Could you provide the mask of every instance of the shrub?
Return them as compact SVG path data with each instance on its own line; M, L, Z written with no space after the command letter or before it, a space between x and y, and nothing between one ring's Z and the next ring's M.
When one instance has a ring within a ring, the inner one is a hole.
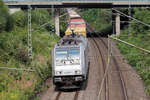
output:
M0 81L0 92L5 91L9 90L8 89L8 82L6 78L5 79L3 75L3 78L1 74Z
M25 75L20 71L16 71L0 70L0 99L5 100L29 100L30 98L34 99L33 95L36 95L39 90L44 88L41 85L47 78L51 76L51 63L49 62L50 54L52 49L55 44L59 39L57 36L48 32L50 30L49 27L51 23L46 26L35 31L32 31L32 38L33 54L33 58L31 63L27 63L29 62L28 53L28 38L27 19L27 12L25 11L19 11L15 13L14 13L11 18L14 19L15 25L15 27L10 32L6 32L4 28L13 26L6 25L2 26L2 31L0 26L1 37L0 35L0 66L4 65L11 68L21 68L26 69L30 68L34 70L35 68L37 72L31 72ZM32 13L32 29L35 29L46 22L51 20L51 16L50 18L49 13L47 10L33 10ZM31 82L32 86L27 87L29 88L21 89L24 84L24 82L29 81L30 83L30 80L34 80ZM7 25L9 21L6 21L9 19L7 19L2 23L7 23ZM38 59L39 54L43 60ZM2 75L5 73L6 77ZM25 78L26 76L28 79L27 81ZM0 15L0 21L1 19L1 13ZM6 18L2 17L2 20ZM14 85L16 86L12 87L12 84ZM11 22L11 19L9 18L10 22ZM1 11L1 7L0 5L0 9ZM9 80L10 78L11 82Z
M9 15L9 11L7 6L5 6L3 2L1 1L3 0L0 0L0 33L3 31L10 31L12 29L13 25L14 22L12 17Z
M25 27L27 24L28 20L27 13L24 11L18 11L16 12L12 15L15 21L15 25L19 27Z
M137 70L139 74L142 78L146 87L146 91L149 96L150 96L150 73L149 69L150 63L149 61L150 59L149 55L143 55L144 53L144 52L134 48L121 43L118 43L118 46L122 54L126 55L131 54L136 54L138 55L139 53L139 56L125 56L128 61L130 65L134 66ZM145 36L148 35L150 31L149 32L150 28L142 24L132 23L131 24L131 31L130 35L131 34L134 36L124 37L118 37L121 39L125 41L133 44L139 47L140 47L150 50L150 49L149 42L150 44L149 36ZM149 17L150 19L150 15L149 10L143 9L134 9L135 14L133 14L134 17L144 22L149 24L150 22ZM126 29L121 32L122 35L127 35L128 33L128 29ZM134 22L136 21L131 21ZM144 14L144 18L143 16ZM143 56L141 56L142 54Z

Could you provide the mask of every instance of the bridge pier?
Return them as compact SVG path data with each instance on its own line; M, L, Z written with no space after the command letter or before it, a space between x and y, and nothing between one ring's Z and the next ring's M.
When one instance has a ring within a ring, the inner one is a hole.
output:
M59 16L60 10L61 9L55 9L55 31L58 36L60 36L60 24L59 26L60 22Z
M118 13L116 13L115 20L116 31L116 35L119 36L120 34L120 14Z

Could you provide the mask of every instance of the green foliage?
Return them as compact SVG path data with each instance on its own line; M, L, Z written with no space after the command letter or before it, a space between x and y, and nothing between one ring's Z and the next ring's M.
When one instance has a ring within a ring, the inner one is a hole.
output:
M18 28L17 30L14 30L7 34L5 33L1 33L0 42L1 49L0 47L1 54L4 54L5 56L6 57L2 59L7 62L8 62L10 57L10 56L16 58L16 60L18 59L24 61L25 63L27 58L28 59L26 52L27 52L27 47L24 45L27 45L27 31L25 31L25 29Z
M33 10L32 13L32 23L38 24L41 25L51 20L51 16L49 14L48 10L43 9L39 9L37 10Z
M33 26L36 26L37 27L51 21L51 16L49 14L48 10L40 9L36 10L32 10L31 15L32 15L31 18ZM27 26L28 22L27 24L28 20L28 15L27 11L19 11L17 12L16 12L12 15L15 21L15 25L18 27L23 27ZM47 29L48 31L51 30L51 24L53 23L50 23L41 28Z
M51 76L51 64L49 61L51 51L54 45L59 39L56 35L50 35L46 30L42 32L43 31L39 31L33 32L33 59L31 64L28 63L27 48L27 28L17 28L17 30L14 30L6 34L7 33L2 33L0 39L0 44L2 48L0 48L1 55L2 54L6 54L5 56L1 58L3 60L0 60L6 64L4 65L9 67L16 68L29 68L34 69L37 71L34 73L37 78L34 78L37 80L36 87L38 87L40 86L42 82L44 82L47 78ZM22 72L14 71L10 73L12 74L11 75L15 81L21 81L22 79ZM3 81L1 82L0 83L0 88L4 90L8 89L7 88L7 85L9 82L7 84L5 83L7 82ZM17 95L15 95L16 98L20 98L20 95L23 95L24 98L25 96L23 92L21 92ZM28 98L33 95L29 95L34 91L29 91L31 92L26 92L26 96L28 93ZM6 93L7 96L11 98L12 92L8 92L10 93ZM39 88L37 88L36 90L37 92ZM25 100L23 99L17 99L20 100ZM8 99L3 99L6 100L10 100ZM27 100L29 99L24 99ZM5 73L4 71L3 73ZM1 78L0 80L2 80ZM1 91L0 93L1 95ZM30 77L30 74L29 75ZM3 94L3 91L2 92Z
M13 13L13 15L12 15L15 21L15 26L21 27L25 27L26 26L28 21L27 12L23 11L20 11Z
M21 80L21 74L22 76L21 72L15 71L13 73L13 78L14 76L15 80Z
M150 14L149 10L144 9L140 9L136 8L135 10L134 8L135 15L134 13L133 17L143 22L144 23L150 24L150 16L149 18ZM132 31L133 33L131 34L137 34L135 35L140 34L144 34L142 35L147 34L150 32L150 28L148 26L141 24L137 24L136 20L135 22L134 20L132 24L131 23Z
M127 55L138 55L136 56L125 56L125 57L132 66L136 68L139 74L142 78L144 81L145 86L147 87L146 90L147 94L150 96L150 65L150 58L149 54L147 55L142 55L145 54L144 52L126 45L121 43L118 43L118 46L122 54ZM140 47L144 48L148 50L150 50L150 39L149 41L150 35L149 37L150 32L150 28L142 24L135 22L137 21L131 21L135 23L131 23L131 33L132 35L128 37L124 37L120 36L119 38L122 40L126 41ZM134 13L135 12L133 16L137 19L145 23L150 24L150 13L148 9L134 9ZM122 35L128 35L128 29L126 29L121 32Z
M106 35L112 32L112 19L111 12L110 12L105 9L81 9L82 14L81 12L81 14L84 19L90 24L99 32L104 35L105 33ZM104 24L99 24L102 23Z
M17 88L16 88L12 90L7 92L2 92L3 96L3 99L6 100L22 100L21 97L22 99L22 95L20 95L20 90Z
M12 29L13 25L13 18L9 15L9 11L7 7L8 6L5 6L3 2L1 1L3 0L0 0L0 33L3 31L10 31L8 30Z
M23 74L26 72L13 70L14 71L6 70L0 70L0 99L5 100L31 100L35 99L38 100L38 97L36 97L36 94L44 88L44 87L40 85L48 78L51 76L51 69L50 56L52 48L59 39L60 38L55 35L50 33L51 27L54 23L50 23L44 26L45 27L37 28L39 26L51 21L51 17L48 11L49 10L32 10L32 29L34 29L32 32L33 57L32 62L29 61L28 52L28 30L27 25L28 19L27 11L18 11L11 15L9 15L7 7L3 5L3 4L0 0L0 54L0 67L19 68L36 70L36 72L31 72L25 75ZM31 85L32 86L27 86L27 88L22 88L24 87L24 82L28 82L29 81Z
M3 4L2 0L0 0L0 31L3 31L5 29L7 21L6 17L8 16L8 9L7 9L5 5L4 7L4 2Z
M47 10L43 9L39 9L37 10L33 10L32 13L32 22L33 24L42 25L46 23L47 23L43 28L44 29L49 30L47 31L51 31L52 27L54 24L54 22L53 24L51 19L53 18L50 16L50 12ZM48 22L49 22L50 23L48 23Z
M3 78L1 74L0 75L1 75L0 80L0 92L5 91L3 90L7 91L8 89L8 82L7 77L3 76Z

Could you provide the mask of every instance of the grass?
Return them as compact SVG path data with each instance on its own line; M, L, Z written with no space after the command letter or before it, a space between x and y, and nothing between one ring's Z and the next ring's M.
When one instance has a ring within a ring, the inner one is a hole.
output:
M141 77L144 82L144 83L146 87L146 93L149 97L150 95L150 64L149 60L150 62L150 58L149 54L147 54L144 52L140 50L126 45L127 44L119 43L119 42L117 43L119 50L120 48L120 51L124 56L125 54L125 59L127 59L129 64L133 67L136 68L136 69L138 73ZM121 36L119 37L120 39L135 45L146 49L149 50L150 50L150 46L149 45L150 43L149 36L145 36L137 35L137 36L121 37ZM127 55L138 55L136 56L126 56Z
M0 33L0 67L19 68L28 69L32 69L36 71L34 72L18 71L14 70L0 69L0 100L38 100L38 96L36 95L42 90L46 88L40 85L51 76L51 51L56 43L60 38L54 34L50 32L49 28L48 27L44 27L35 31L32 32L32 39L33 53L33 57L32 62L29 61L28 52L28 34L27 25L24 23L22 24L21 22L17 22L14 27L10 32L6 32L4 31ZM37 18L36 17L35 22L32 23L32 28L34 29L39 26L40 23L43 24L44 22L36 22ZM46 20L47 17L44 17L44 14L50 12L43 11L42 9L42 14L41 18L43 18ZM18 19L16 18L17 21L24 19L25 20L24 16L19 17ZM35 18L37 13L40 13L40 11L33 11ZM20 13L26 14L26 12L22 12L20 12L15 13L20 15ZM46 16L51 15L47 14L45 16ZM22 26L18 26L21 24L23 25Z

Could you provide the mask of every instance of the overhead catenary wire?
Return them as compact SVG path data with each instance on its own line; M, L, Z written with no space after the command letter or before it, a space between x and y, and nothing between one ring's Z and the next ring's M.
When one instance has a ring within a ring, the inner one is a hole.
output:
M120 23L137 23L139 22L135 22L125 21L120 21ZM113 21L111 22L115 22L117 21Z
M43 24L36 28L31 30L32 32L35 31L36 31L41 28L48 25L48 24L53 23L54 20L53 20L52 20L48 22ZM52 18L54 19L54 8L52 6ZM68 12L64 14L59 16L60 19L62 17L68 15ZM80 9L75 9L76 11L80 11L81 13Z
M49 25L47 24L53 23L54 20L52 20L48 22L43 24L38 27L34 29L31 30L34 31L35 31L43 27ZM52 6L52 19L54 19L54 8ZM68 15L68 12L64 14L59 16L60 19L62 17ZM80 9L75 10L78 11Z
M135 36L142 37L149 37L150 35L150 34L143 35L139 34L141 35L119 35L119 37L132 37L130 36L137 37Z
M109 37L111 38L118 41L128 45L138 49L143 51L147 53L150 53L150 50L145 49L132 44L122 40L114 37L112 36Z
M29 69L20 68L16 68L4 67L0 67L0 71L1 69L6 70L11 70L24 71L35 72L37 70Z
M119 13L123 15L136 21L146 26L150 27L150 25L146 23L135 18L131 16L127 15L124 13L116 9L112 8L114 10Z
M128 44L133 47L140 49L143 51L147 52L145 53L150 53L150 51L140 47L138 47L132 44L119 39L118 40L119 40L123 42L124 43ZM150 25L145 23L145 24L144 23L144 22L141 21L132 17L125 14L117 10L117 12L118 12L123 15L127 17L130 17L134 20L138 21L138 22L143 24L148 26L150 27ZM97 32L96 34L99 36L100 36ZM115 10L117 9L112 8ZM108 36L111 37L113 36ZM117 41L117 37L116 39ZM145 55L144 53L143 55Z
M98 95L97 100L99 100L101 95L104 83L107 76L110 65L111 55L110 54L110 50L108 50L108 59L107 63L106 67L107 65L105 72L104 71L104 76L101 83ZM95 32L99 37L101 35ZM109 43L108 41L108 45L109 47ZM90 34L91 36L93 35L91 34ZM86 21L86 23L87 23L87 22Z
M107 74L107 71L105 71L106 72L105 75L104 75L105 77L102 79L101 87L99 92L97 100L100 100L100 96L102 92L103 84L104 84L105 78ZM130 69L127 70L119 70L119 73L120 71L130 71ZM112 51L111 51L111 55L110 56L114 56L112 55ZM100 36L99 34L96 33L98 36ZM112 47L111 47L111 50L112 50ZM109 63L109 60L108 60L108 63ZM107 67L109 69L109 66ZM92 35L91 33L90 35ZM127 100L127 98L125 98ZM114 71L111 71L114 72ZM109 45L109 43L108 44ZM110 47L109 47L110 48ZM109 59L109 58L108 58Z
M104 82L105 79L107 74L107 70L106 70L104 75L104 79L103 77L100 89L97 100L101 99L100 98L100 97L102 90ZM109 62L110 58L108 58L108 66L109 64L110 60ZM109 66L106 67L109 69ZM99 34L98 33L98 35L99 35ZM112 55L111 54L111 56L112 56Z
M100 100L100 95L101 95L104 83L105 80L110 66L111 55L108 55L108 61L107 66L105 71L104 76L101 83L100 89L98 95L97 100ZM109 50L108 49L108 51L109 51Z
M120 55L116 55L112 54L112 56L120 57L129 56L148 56L150 54L146 53L144 54L132 54ZM100 56L88 56L89 58L98 57ZM107 55L102 55L105 56L109 56Z
M129 18L129 21L131 21L131 19L137 21L137 22L147 26L150 27L150 25L133 17L131 15L131 7L129 4L129 10L128 8L129 12L129 15L127 15L120 11L116 9L112 8L112 9L121 14L124 15L124 16ZM150 50L149 50L139 47L127 42L117 38L115 38L111 36L110 38L111 38L118 41L126 44L133 47L141 50L147 53L150 53ZM129 27L129 31L130 33L131 26L130 24ZM147 34L146 36L148 36Z
M32 25L31 22L32 18L31 20L31 12L32 8L31 5L28 5L28 55L32 60L32 31L34 31L34 30L30 28L32 28L31 25ZM22 68L14 68L6 67L2 67L0 66L1 71L2 69L5 70L11 70L24 71L28 71L33 72L36 70ZM5 53L7 54L0 55L0 57L7 56L9 56L9 53ZM40 28L48 24L49 23L51 22L46 23L44 24L37 28ZM17 49L19 48L15 48L15 50ZM12 38L11 40L13 40Z
M38 27L34 29L31 29L31 9L32 9L30 5L28 5L28 43L29 47L31 47L29 51L27 51L31 53L31 51L30 51L32 47L32 39L31 41L32 37L31 31L32 32L47 25L50 23L52 23L53 20L49 21L50 22L45 23ZM25 71L29 71L33 72L36 71L31 69L17 68L4 67L0 67L1 71L2 69L5 70L12 70ZM0 55L0 57L5 56L10 54L8 53L6 54ZM65 13L65 14L58 16L61 17L62 17L68 14L69 13ZM53 9L52 12L52 16L54 16L54 9L52 8ZM30 55L30 54L29 53L29 55Z
M106 78L109 67L110 60L110 56L109 55L108 60L107 67L104 73L104 77L103 77L99 91L97 99L98 100L100 99L100 96L103 88L104 82ZM99 36L101 35L99 34L95 33ZM90 34L91 36L93 35L91 34ZM86 23L87 23L87 22L86 21ZM109 51L108 50L108 52L109 52Z

